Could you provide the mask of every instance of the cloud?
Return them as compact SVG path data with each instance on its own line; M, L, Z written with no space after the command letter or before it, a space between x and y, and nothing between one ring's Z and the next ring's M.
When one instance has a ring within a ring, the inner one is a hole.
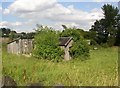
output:
M54 5L56 2L56 0L49 0L51 1L47 0L16 0L15 2L8 7L9 8L4 11L6 11L10 13L10 12L13 13L24 13L37 12L42 10L47 9L53 6L54 6Z
M56 0L59 2L118 2L120 0Z
M93 0L93 2L119 2L119 0Z
M15 21L17 22L12 22L4 21L0 22L0 28L11 28L9 29L14 30L18 32L28 32L35 31L31 29L34 29L32 27L34 22L30 20L28 21L23 22ZM29 29L29 27L30 27L30 28Z
M3 14L5 15L10 13L10 10L8 9L4 9Z
M13 27L20 26L23 24L20 22L11 22L4 21L0 22L0 27L9 27L7 28L11 27L9 28Z
M103 14L102 10L96 8L90 11L91 12L87 12L80 10L73 9L75 8L72 6L68 6L70 7L66 8L66 10L64 8L63 12L65 10L65 11L62 15L62 10L60 10L61 8L62 7L57 7L57 9L56 8L50 9L51 10L46 12L51 12L51 16L50 14L47 18L53 21L58 22L59 25L59 23L64 24L68 24L68 23L72 25L73 26L76 26L76 23L78 27L78 24L80 28L84 28L84 29L88 30L95 21L100 19L103 18ZM57 10L60 11L61 13L61 15L58 11L58 13L54 13L54 11L57 12ZM73 24L74 22L74 25Z
M2 6L0 6L0 12L2 12Z
M63 24L67 24L68 26L68 24L72 26L80 26L78 27L83 28L87 30L88 30L95 20L99 20L99 19L103 18L103 15L101 10L96 8L90 11L90 12L79 10L81 9L75 9L73 5L69 5L68 7L64 7L63 5L59 3L55 0L16 0L16 1L12 3L9 7L4 10L4 14L12 14L24 19L28 19L28 23L27 21L26 24L34 24L38 22L39 24L40 20L42 22L44 20L48 20L53 22L57 25L47 24L50 25L52 25L54 27L58 27L56 26L60 27L62 23ZM60 26L58 26L59 23Z

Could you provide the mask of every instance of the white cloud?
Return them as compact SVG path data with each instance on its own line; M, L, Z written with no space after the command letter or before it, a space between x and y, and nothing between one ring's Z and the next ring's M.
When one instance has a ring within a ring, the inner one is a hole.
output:
M8 9L4 9L3 15L4 14L9 14L10 12L10 10Z
M94 9L90 12L87 12L79 10L74 9L74 7L73 6L69 6L65 12L68 12L63 14L59 14L55 13L54 15L54 12L50 11L52 15L47 18L54 21L55 21L59 23L59 21L62 25L63 24L65 23L67 25L66 23L70 23L71 25L72 26L76 26L76 23L78 27L78 24L80 28L84 28L84 29L88 30L94 22L95 21L100 19L103 18L103 14L101 10L99 9ZM63 11L59 10L59 8L55 9L57 8L52 8L54 9L52 10L57 12L57 10L61 12ZM72 24L71 23L74 23L74 25ZM47 12L49 12L48 10Z
M47 0L17 0L12 4L11 4L7 10L7 12L16 13L26 13L35 12L50 8L50 7L54 6L54 5L56 2L56 0L49 0L51 1Z
M63 25L63 24L67 26L68 27L79 27L79 25L74 22L60 22L56 23L52 26L58 30L62 30L63 29L61 25Z
M0 27L11 27L9 28L13 27L20 26L23 24L20 22L11 22L4 21L0 22Z
M2 6L0 6L0 12L2 12Z
M33 21L19 22L18 21L14 22L3 21L1 22L0 23L0 28L11 28L9 29L14 30L18 32L30 32L35 30L31 30L34 28L28 28L32 26L30 25L33 25ZM25 26L26 26L26 27L25 28Z
M0 22L0 26L3 26L8 24L8 22L6 21L2 21L4 22Z
M120 0L56 0L59 2L118 2Z
M14 26L21 26L23 24L20 22L16 22L11 24Z
M118 2L120 0L93 0L93 2Z
M81 28L86 28L84 29L88 30L95 20L100 19L103 17L102 11L99 9L93 9L91 12L83 11L79 9L75 9L73 5L67 6L69 7L64 7L64 6L56 2L58 1L55 0L17 0L13 3L10 6L4 10L4 14L12 14L25 19L28 19L28 23L27 21L26 24L35 24L35 22L39 22L40 21L42 22L43 19L46 19L54 22L56 22L54 23L58 25L52 25L55 27L59 27L58 24L61 26L61 24L65 24L64 23L68 25L68 24L72 26L79 26ZM50 23L49 25L51 25Z

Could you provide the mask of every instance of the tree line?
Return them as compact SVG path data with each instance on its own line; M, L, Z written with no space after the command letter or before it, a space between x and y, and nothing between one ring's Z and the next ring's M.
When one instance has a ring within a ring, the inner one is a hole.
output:
M9 28L0 28L0 36L3 37L7 37L11 39L12 40L13 40L17 38L25 38L30 39L34 38L35 33L33 32L28 33L24 32L18 33L15 31Z

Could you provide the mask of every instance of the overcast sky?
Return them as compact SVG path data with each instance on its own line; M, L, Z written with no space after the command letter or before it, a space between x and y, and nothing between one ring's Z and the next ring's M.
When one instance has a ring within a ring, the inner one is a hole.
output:
M112 5L116 7L118 6L118 1L120 0L108 0L110 2L107 2L107 0L1 0L0 1L0 27L8 27L19 32L23 32L21 31L27 32L31 32L36 26L36 24L40 24L51 27L55 28L57 30L62 30L62 29L61 25L64 24L68 26L69 27L73 27L73 26L81 28L85 30L89 30L91 26L95 21L100 19L103 18L103 13L101 9L102 6L106 3L112 4ZM112 2L113 1L115 2Z

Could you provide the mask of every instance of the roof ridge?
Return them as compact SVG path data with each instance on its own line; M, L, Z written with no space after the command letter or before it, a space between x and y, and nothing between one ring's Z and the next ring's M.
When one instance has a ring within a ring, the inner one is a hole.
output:
M68 45L69 41L70 42L72 38L71 36L70 38L65 44L65 46Z
M60 42L60 46L67 46L72 39L72 37L61 37L59 38Z

